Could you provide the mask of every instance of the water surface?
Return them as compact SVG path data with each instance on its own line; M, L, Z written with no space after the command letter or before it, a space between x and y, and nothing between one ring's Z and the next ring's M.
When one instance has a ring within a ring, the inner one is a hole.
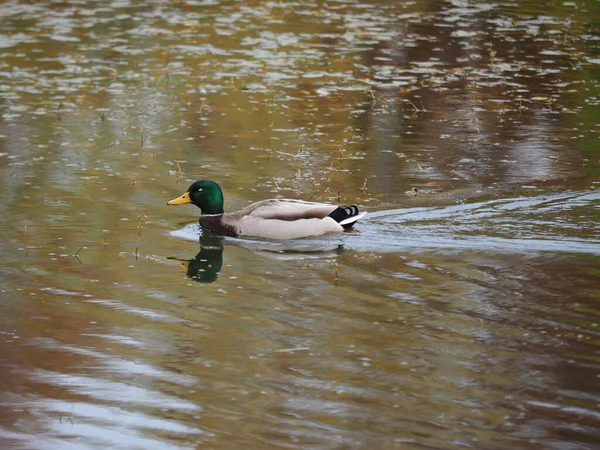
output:
M0 444L11 449L297 448L588 449L600 443L599 334L600 203L598 3L591 1L558 2L368 1L266 2L190 1L175 2L9 1L0 5L0 359ZM215 179L223 186L229 211L271 196L354 203L370 213L355 227L361 234L276 242L202 235L194 206L166 207L197 178Z

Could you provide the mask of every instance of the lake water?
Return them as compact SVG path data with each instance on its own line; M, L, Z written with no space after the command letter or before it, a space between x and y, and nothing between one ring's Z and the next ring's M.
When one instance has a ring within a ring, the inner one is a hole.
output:
M0 447L8 449L308 449L547 449L587 449L600 447L600 5L597 1L549 2L386 1L236 2L213 0L151 1L8 1L0 6ZM368 213L351 234L285 241L202 235L194 206L166 207L197 178L214 179L224 188L226 210L234 211L254 201L276 197L355 204Z

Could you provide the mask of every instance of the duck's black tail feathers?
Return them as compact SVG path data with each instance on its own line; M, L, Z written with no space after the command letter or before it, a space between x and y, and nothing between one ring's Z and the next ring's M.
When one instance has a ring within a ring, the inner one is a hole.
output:
M350 229L354 224L357 221L367 213L360 214L357 205L346 205L344 206L339 206L327 216L332 218L341 225L345 229Z

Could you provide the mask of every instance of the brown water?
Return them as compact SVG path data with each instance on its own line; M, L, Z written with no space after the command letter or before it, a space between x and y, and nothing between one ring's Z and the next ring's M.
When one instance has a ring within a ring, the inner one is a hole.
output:
M600 145L600 8L597 1L549 2L384 1L238 2L211 0L168 2L35 1L0 4L0 216L0 447L14 449L312 448L561 449L600 448ZM230 211L271 196L357 203L369 213L354 235L283 242L203 236L198 244L197 208L165 206L196 178L214 179L222 185Z

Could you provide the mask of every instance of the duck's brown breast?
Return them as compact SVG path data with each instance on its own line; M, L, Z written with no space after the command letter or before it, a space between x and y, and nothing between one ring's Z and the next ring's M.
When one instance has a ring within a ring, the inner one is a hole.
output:
M223 219L223 215L219 214L220 215L204 215L199 217L199 222L203 229L207 229L217 234L228 236L239 236L239 232L236 226L230 224L224 223Z

